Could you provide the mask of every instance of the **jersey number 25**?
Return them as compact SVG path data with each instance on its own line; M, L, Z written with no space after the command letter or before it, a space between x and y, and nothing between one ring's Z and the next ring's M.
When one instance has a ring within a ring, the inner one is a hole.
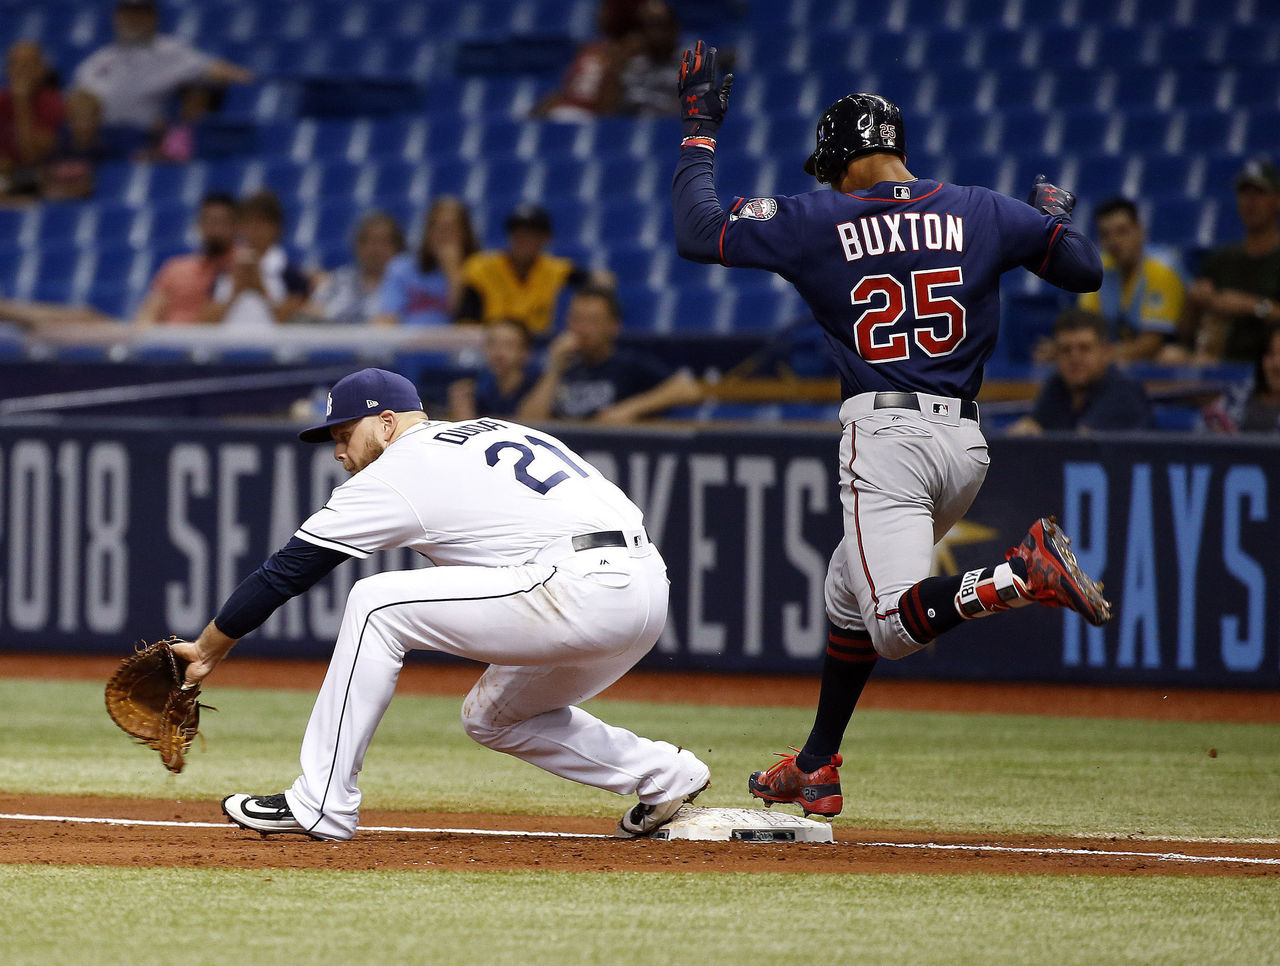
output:
M866 276L850 291L853 306L869 306L853 324L855 344L863 360L875 364L908 360L911 353L909 333L876 331L892 329L906 312L908 292L902 282L891 275ZM949 295L938 295L935 290L964 283L962 269L955 267L916 271L911 274L911 294L914 317L918 320L935 318L945 320L945 324L937 323L916 327L911 334L920 350L930 357L945 356L954 351L966 337L966 311L964 306Z

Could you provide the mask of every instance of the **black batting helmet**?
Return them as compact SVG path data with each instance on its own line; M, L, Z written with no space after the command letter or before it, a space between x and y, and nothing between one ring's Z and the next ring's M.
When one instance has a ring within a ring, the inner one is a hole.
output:
M904 123L899 108L885 97L871 93L853 93L839 99L830 106L819 120L816 129L816 147L804 165L805 173L815 176L820 183L836 183L842 176L850 160L860 155L873 152L892 152L906 158Z

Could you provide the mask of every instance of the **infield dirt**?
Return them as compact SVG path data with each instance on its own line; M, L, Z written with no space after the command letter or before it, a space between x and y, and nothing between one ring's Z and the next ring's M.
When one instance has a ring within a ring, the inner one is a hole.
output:
M1280 844L948 835L835 826L835 844L788 844L625 841L599 838L528 838L501 834L501 830L608 835L614 822L580 817L368 811L362 814L362 825L422 828L413 832L361 832L348 844L318 842L296 836L265 838L226 824L217 802L60 797L0 793L0 813L214 824L219 827L135 826L4 818L4 863L177 866L224 868L316 868L354 870L466 869L471 870L526 869L577 871L737 871L791 873L1013 873L1280 876ZM871 682L860 707L1176 720L1280 723L1280 704L1275 693L946 683L879 680ZM632 672L602 696L620 700L809 706L818 690L815 679L643 672ZM316 689L323 675L324 662L230 660L218 670L219 686ZM0 677L106 679L118 661L112 657L77 658L0 654ZM479 665L410 664L399 679L400 692L463 695L482 669ZM494 835L461 834L447 829L493 829ZM1269 864L1218 860L1223 857L1269 859Z

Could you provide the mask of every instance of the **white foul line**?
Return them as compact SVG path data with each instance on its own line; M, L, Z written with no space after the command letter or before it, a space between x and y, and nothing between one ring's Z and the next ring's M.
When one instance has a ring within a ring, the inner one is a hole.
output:
M837 843L849 846L944 851L963 851L1010 854L1071 855L1096 858L1101 857L1143 858L1147 860L1265 865L1280 865L1280 858L1215 855L1198 855L1170 852L1115 851L1100 849L992 845L988 844L948 844L928 842L868 842L854 841ZM577 838L610 839L608 834L517 830L418 827L360 826L362 832L425 833L530 838ZM27 814L0 814L0 820L101 824L121 826L234 829L229 822L219 823L62 816Z
M0 820L35 821L101 824L121 826L236 829L235 825L229 822L218 823L63 816L24 814L0 814ZM361 832L440 833L463 835L514 837L584 838L613 838L608 834L541 831L452 828L404 827L359 826Z

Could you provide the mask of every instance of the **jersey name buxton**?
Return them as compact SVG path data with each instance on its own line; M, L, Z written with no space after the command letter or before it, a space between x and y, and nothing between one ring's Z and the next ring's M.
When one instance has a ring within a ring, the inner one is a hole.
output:
M950 213L920 212L902 212L867 216L836 225L846 261L851 262L870 256L922 250L964 252L964 218Z

